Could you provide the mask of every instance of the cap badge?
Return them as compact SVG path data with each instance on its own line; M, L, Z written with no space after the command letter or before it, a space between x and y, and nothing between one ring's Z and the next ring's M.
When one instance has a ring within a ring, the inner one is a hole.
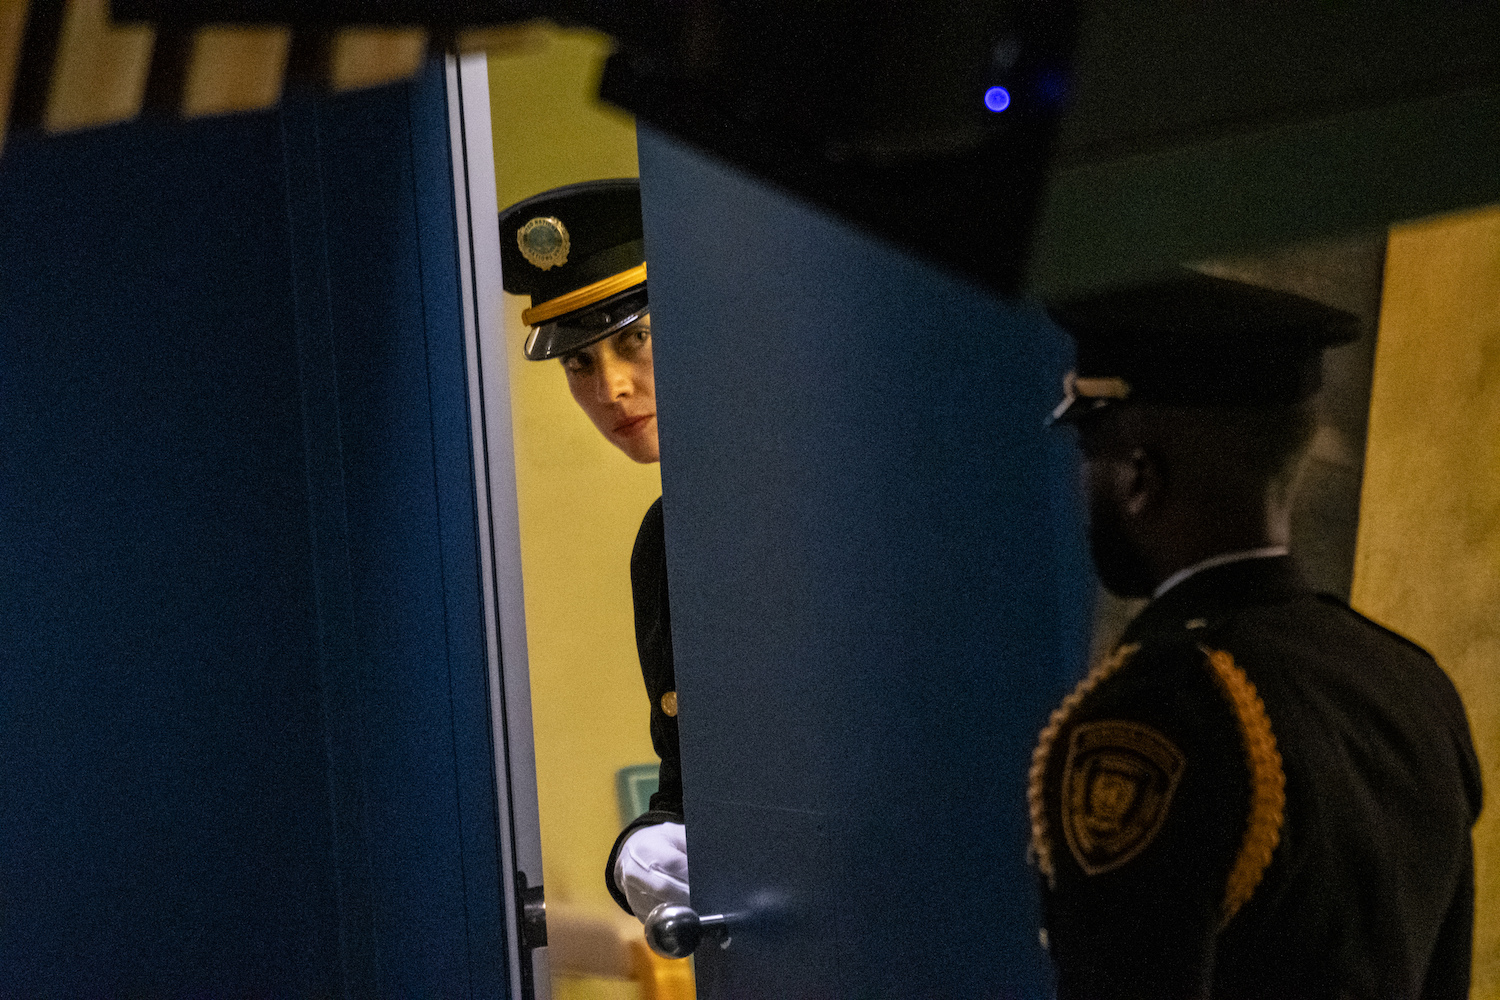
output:
M517 234L517 243L524 258L535 267L546 270L566 263L570 248L570 240L568 232L561 220L551 216L532 218L521 227Z
M1113 400L1120 401L1126 400L1131 396L1132 387L1125 379L1113 376L1101 377L1080 376L1074 371L1068 371L1064 377L1064 397L1052 413L1049 422L1058 422L1071 413L1075 405L1081 402L1093 410Z

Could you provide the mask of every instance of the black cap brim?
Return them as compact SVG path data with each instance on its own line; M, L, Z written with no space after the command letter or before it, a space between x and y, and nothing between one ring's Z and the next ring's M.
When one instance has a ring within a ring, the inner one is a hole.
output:
M540 361L563 356L598 342L649 315L649 306L645 284L641 284L605 301L534 326L526 341L523 352L528 360Z
M1048 307L1050 316L1073 337L1077 347L1075 366L1063 402L1054 413L1052 423L1076 422L1104 406L1127 399L1134 404L1191 407L1270 407L1296 404L1310 398L1321 384L1322 353L1326 348L1355 339L1361 327L1357 316L1302 296L1180 268L1161 278Z

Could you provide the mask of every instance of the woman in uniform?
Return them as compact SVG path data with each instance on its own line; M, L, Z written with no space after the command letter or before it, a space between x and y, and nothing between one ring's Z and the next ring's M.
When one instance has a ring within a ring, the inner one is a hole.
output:
M559 358L573 397L604 437L639 464L659 461L651 334L638 181L624 179L589 182L553 189L511 206L499 215L504 290L530 296L532 305L521 316L531 329L524 355L533 362ZM649 811L631 822L616 840L606 865L605 882L619 904L642 919L660 902L687 903L688 889L676 701L668 605L661 499L648 509L634 544L630 567L638 653L651 706L650 727L653 745L661 761L658 791L650 797Z

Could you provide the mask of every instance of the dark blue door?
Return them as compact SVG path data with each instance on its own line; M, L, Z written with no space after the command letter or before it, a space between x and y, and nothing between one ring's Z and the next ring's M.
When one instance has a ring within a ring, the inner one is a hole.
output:
M58 139L12 135L0 161L0 996L505 996L507 934L490 721L445 83L438 65L411 84L333 99L291 95L280 111L197 123L149 122Z
M643 127L640 160L651 274L667 537L693 903L698 913L732 913L730 947L699 946L696 965L700 998L1036 998L1048 991L1047 960L1038 942L1034 874L1027 866L1026 772L1037 733L1083 655L1091 585L1074 505L1071 442L1043 427L1067 365L1062 340L1033 309L1005 303Z

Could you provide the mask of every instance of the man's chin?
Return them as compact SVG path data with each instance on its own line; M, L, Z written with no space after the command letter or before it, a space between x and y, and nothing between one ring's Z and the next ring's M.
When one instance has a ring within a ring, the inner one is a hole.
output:
M1094 565L1101 583L1108 592L1117 597L1126 599L1147 598L1153 595L1155 584L1150 575L1144 568L1144 561L1135 557L1125 545L1111 542L1096 535L1090 540Z
M1104 588L1113 596L1123 599L1138 599L1151 597L1154 591L1154 587L1150 583L1139 580L1123 579L1107 577L1101 574L1100 581Z

